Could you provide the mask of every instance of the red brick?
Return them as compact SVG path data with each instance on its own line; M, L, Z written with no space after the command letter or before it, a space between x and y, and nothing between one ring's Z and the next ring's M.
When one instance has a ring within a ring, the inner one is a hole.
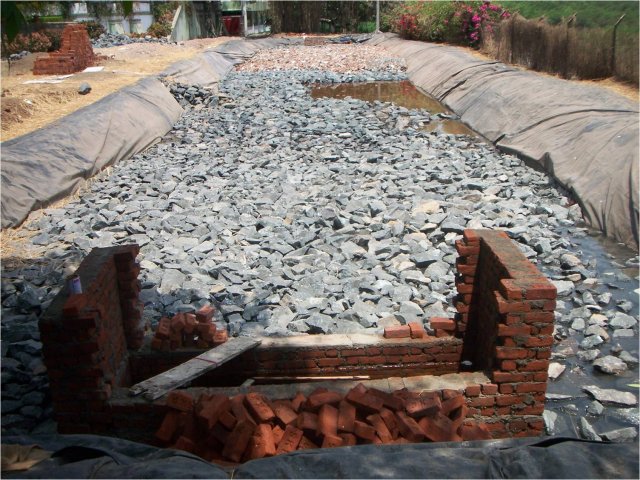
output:
M274 403L273 410L276 416L283 426L290 424L295 422L297 418L297 414L293 409L286 405L279 403Z
M367 417L367 422L374 427L377 435L383 443L389 443L393 440L393 436L382 418L379 414L375 414Z
M155 336L164 340L169 339L171 327L171 323L170 319L166 317L162 317L158 324Z
M399 431L398 425L396 417L392 411L384 408L380 411L380 416L385 423L393 438L397 438Z
M196 318L194 314L185 314L184 316L185 324L183 328L183 329L185 333L190 335L194 333L197 323L197 322Z
M471 385L466 387L465 391L465 395L468 397L475 397L480 395L481 389L480 385Z
M255 427L255 425L247 421L243 420L238 422L233 431L229 435L222 452L222 455L235 462L239 462L253 435Z
M201 323L207 323L211 322L215 313L215 308L210 305L205 305L199 309L196 313L196 320Z
M402 325L400 326L389 326L384 329L384 338L410 338L411 334L410 326L406 325Z
M461 408L454 409L448 416L453 423L456 432L465 420L469 413L469 409L465 404L459 407Z
M228 333L226 329L220 329L215 332L213 339L213 345L216 346L226 342L228 339Z
M465 424L461 426L460 430L460 434L464 441L483 440L487 440L492 438L491 433L487 425L478 423L471 424ZM500 424L497 426L501 426Z
M220 414L218 419L219 423L223 425L226 429L231 430L234 428L237 422L236 418L231 413L230 411L226 410Z
M356 408L350 403L344 400L339 403L338 422L337 426L339 431L344 432L354 432L354 424L356 416Z
M498 371L494 371L492 375L492 381L498 384L503 383L508 383L521 382L529 380L531 374L523 373L513 373Z
M193 410L194 404L194 400L192 396L187 392L178 390L175 390L170 392L167 396L166 403L169 407L185 412L189 412Z
M529 349L525 348L503 347L496 347L496 358L501 359L521 359L528 358L530 354Z
M498 337L508 337L520 335L529 335L531 332L531 327L526 325L518 326L510 326L499 324L498 327Z
M482 392L485 395L493 395L497 394L498 390L498 385L494 384L483 384L482 386L481 384Z
M360 391L356 390L357 386L347 394L346 399L347 400L365 413L378 413L383 407L383 403L382 399L371 394L367 393L360 393Z
M249 411L258 422L267 422L273 419L275 416L274 412L267 403L263 395L256 393L250 393L245 396L245 403Z
M406 413L413 418L420 418L429 415L433 415L441 409L442 405L439 397L435 394L422 394L419 398L409 399L405 402Z
M363 422L355 420L354 425L354 432L357 437L366 440L373 441L376 437L376 432L375 428Z
M344 441L340 436L334 435L325 435L322 443L321 448L333 448L342 446Z
M421 442L424 438L424 433L416 421L412 418L408 416L403 412L397 412L396 417L398 425L399 430L403 437L413 442Z
M440 413L438 413L431 417L423 417L418 423L426 438L434 442L451 441L457 441L459 438L456 433L456 427L452 421L446 416Z
M196 447L193 441L188 438L184 436L180 436L173 446L172 448L181 450L186 451L191 453L195 453Z
M317 411L322 405L327 404L336 405L342 400L343 396L337 392L331 391L322 392L312 393L308 398L305 404L305 409L312 411Z
M356 436L351 433L340 433L339 435L340 437L343 441L343 446L353 446L357 444L357 440Z
M318 446L307 437L303 435L298 445L297 450L302 450L315 449L319 448Z
M179 420L180 416L179 412L175 411L169 411L165 416L161 425L155 435L157 439L166 444L170 444L176 434L179 427Z
M338 429L338 409L328 404L324 404L321 408L318 415L318 424L317 433L320 435L325 435L336 436Z
M383 402L383 406L395 411L400 410L404 408L404 400L390 393L386 392L374 388L370 388L366 391L370 394L380 398Z
M528 337L524 344L528 347L543 347L552 346L554 342L553 336L543 336L539 337Z
M494 405L496 397L490 396L492 397L477 397L469 399L470 400L466 403L470 407L489 407Z
M202 408L198 411L197 416L202 422L204 422L208 429L211 429L218 422L220 415L231 407L230 399L225 395L215 395L207 401L202 402Z
M536 383L532 382L530 383L524 383L516 385L516 392L519 393L542 392L546 392L546 383L540 382Z
M410 334L411 338L415 339L418 338L423 338L425 335L425 331L423 325L417 322L412 322L407 325L410 327Z
M249 444L248 459L255 459L276 455L276 447L271 427L267 424L259 424L256 428Z
M430 322L431 328L436 329L440 329L449 332L455 331L456 324L454 320L452 319L441 317L431 317Z
M252 417L247 410L244 405L245 395L237 395L230 398L230 404L231 410L237 421L242 421L246 420L255 423Z
M278 425L277 425L272 429L272 433L276 446L278 446L279 445L284 435L284 430Z
M278 454L288 453L296 450L300 442L303 437L303 431L291 425L288 425L285 430L283 436L281 440L278 444L277 453Z
M548 360L531 360L524 365L519 368L519 370L524 371L542 371L546 372L548 370L549 362Z
M523 315L525 323L529 324L536 323L550 323L554 322L555 317L553 311L531 311Z
M299 412L301 406L305 403L307 399L306 399L305 395L300 392L297 392L295 397L292 400L292 407L295 412Z
M314 434L318 428L318 416L313 413L304 411L299 413L297 420L297 427L302 430L312 431Z
M502 295L509 300L518 300L524 298L524 291L522 287L517 280L511 279L501 279L499 285L499 290Z
M545 279L544 280L529 287L526 292L526 300L538 300L542 299L549 300L555 300L557 296L557 291L556 287Z
M182 332L186 323L185 319L184 314L181 313L177 313L171 320L171 330L175 332Z
M458 395L445 400L442 404L441 413L445 415L449 415L453 411L459 408L465 404L465 399L463 395Z

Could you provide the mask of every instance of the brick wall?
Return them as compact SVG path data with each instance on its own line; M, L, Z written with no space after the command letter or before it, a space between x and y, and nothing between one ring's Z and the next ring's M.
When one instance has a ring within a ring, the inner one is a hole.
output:
M93 64L95 58L88 34L85 25L77 24L69 24L64 27L61 39L61 46L60 50L50 53L47 57L40 57L36 59L33 70L33 75L57 75L68 74L80 71Z
M473 370L484 373L482 383L464 386L468 421L484 424L494 438L538 435L542 430L548 364L551 351L556 290L503 232L467 229L456 247L460 256L457 262L458 313L454 319L431 319L437 337L397 339L363 335L306 336L264 339L261 346L242 355L195 381L192 385L238 385L248 377L366 375L374 379L396 376L437 375L459 372L462 359L472 362ZM94 432L119 435L136 440L149 439L166 410L162 398L153 404L128 397L128 386L175 366L198 354L198 350L152 351L147 347L142 348L144 329L141 319L136 245L93 250L78 269L86 293L69 297L66 287L53 301L40 323L45 359L51 379L51 388L60 431L66 433Z
M455 320L457 336L463 339L463 360L472 361L474 370L484 370L498 389L497 395L487 395L477 402L475 414L486 416L495 436L525 436L540 433L543 425L542 419L548 375L547 371L551 352L556 289L526 258L504 232L487 230L465 230L463 239L455 244L460 256L457 263L458 313Z
M455 337L407 339L386 339L373 335L320 335L316 336L301 336L267 339L257 348L246 352L204 376L193 384L209 385L216 384L237 384L248 378L278 376L303 376L366 375L372 378L383 378L391 376L438 375L458 372L463 342ZM152 352L146 348L131 356L132 379L135 383L167 370L197 355L199 351Z
M78 433L93 431L89 426L101 420L105 407L105 403L110 397L114 388L130 384L128 349L135 349L141 346L144 335L144 326L142 322L142 306L137 299L139 288L137 277L139 269L135 261L139 248L135 245L95 249L84 259L76 273L80 276L83 293L69 296L68 285L60 291L40 320L39 324L43 346L44 360L48 370L54 409L61 433L70 432Z

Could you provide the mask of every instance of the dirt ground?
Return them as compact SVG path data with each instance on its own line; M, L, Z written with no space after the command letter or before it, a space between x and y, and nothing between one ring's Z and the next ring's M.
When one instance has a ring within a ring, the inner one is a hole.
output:
M10 71L6 60L2 62L1 131L0 142L31 132L83 107L91 104L111 93L146 76L160 72L173 63L189 58L206 49L233 39L235 37L221 37L217 38L189 40L178 44L136 43L108 48L94 49L94 53L100 57L96 64L105 68L101 73L77 73L58 84L23 84L30 80L40 80L54 76L31 74L36 57L48 55L44 53L31 54L11 64ZM78 86L87 81L93 88L88 95L77 94Z

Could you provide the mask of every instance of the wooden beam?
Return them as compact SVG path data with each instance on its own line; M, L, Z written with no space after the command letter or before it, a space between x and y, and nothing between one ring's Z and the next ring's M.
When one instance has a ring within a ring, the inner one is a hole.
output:
M148 400L154 400L200 376L205 373L214 369L242 353L259 345L262 341L244 337L237 337L230 339L226 342L173 368L151 378L130 387L129 392L131 396L143 395Z

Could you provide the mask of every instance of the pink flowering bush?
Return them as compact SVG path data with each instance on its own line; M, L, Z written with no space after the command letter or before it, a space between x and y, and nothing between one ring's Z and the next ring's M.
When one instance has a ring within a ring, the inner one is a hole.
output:
M383 23L388 29L397 33L404 38L438 42L446 42L458 44L465 44L476 47L480 44L483 27L490 31L494 25L502 20L510 17L510 13L500 5L486 1L465 1L457 0L448 2L436 1L402 2L396 4L387 12L383 19Z

